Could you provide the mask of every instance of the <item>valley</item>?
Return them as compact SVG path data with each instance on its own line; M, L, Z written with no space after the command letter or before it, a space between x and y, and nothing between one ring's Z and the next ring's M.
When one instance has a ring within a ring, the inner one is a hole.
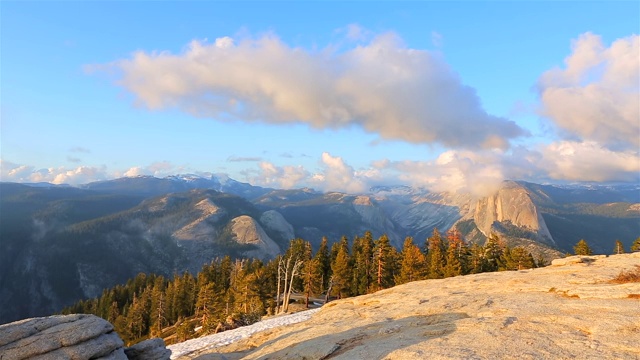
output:
M0 234L2 239L0 255L0 284L4 290L0 296L0 323L52 313L80 299L99 296L103 289L125 282L139 273L151 273L167 276L185 271L196 274L204 264L227 255L233 258L253 257L269 261L287 248L291 239L300 238L310 242L315 251L325 236L331 244L346 236L350 241L369 230L375 238L386 234L394 247L399 250L405 238L410 235L420 247L436 228L443 233L455 227L468 243L484 244L488 236L494 232L508 246L522 246L536 258L553 259L571 252L577 240L585 239L596 253L611 253L615 240L620 240L627 249L640 233L640 194L635 186L563 187L508 181L492 196L475 198L469 194L433 193L424 189L401 186L376 187L364 194L324 193L310 189L282 190L257 187L226 178L187 176L174 176L166 178L142 177L124 178L74 187L37 184L0 183Z

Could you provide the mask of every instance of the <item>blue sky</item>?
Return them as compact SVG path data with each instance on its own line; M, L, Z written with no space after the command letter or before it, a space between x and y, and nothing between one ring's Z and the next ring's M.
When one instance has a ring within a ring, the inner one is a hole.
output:
M504 179L539 181L637 181L640 170L639 61L640 2L623 2L358 2L56 2L2 1L1 5L1 181L81 183L123 176L224 173L236 179L258 185L289 188L308 186L323 190L361 192L376 184L401 183L443 190L487 191Z

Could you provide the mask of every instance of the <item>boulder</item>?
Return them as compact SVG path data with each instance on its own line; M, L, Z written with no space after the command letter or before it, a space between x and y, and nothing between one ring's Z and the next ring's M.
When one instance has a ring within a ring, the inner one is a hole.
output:
M170 360L171 351L166 348L164 341L160 337L143 341L125 349L124 352L129 360Z
M71 314L27 319L11 323L0 325L0 360L18 360L25 359L36 360L55 359L84 360L88 359L101 360L166 360L170 358L171 351L166 348L163 339L149 339L125 349L123 341L115 331L111 323L97 316L86 314Z
M81 314L73 314L27 319L7 324L0 325L0 358L16 360L23 359L126 359L123 349L123 342L108 321L93 315Z

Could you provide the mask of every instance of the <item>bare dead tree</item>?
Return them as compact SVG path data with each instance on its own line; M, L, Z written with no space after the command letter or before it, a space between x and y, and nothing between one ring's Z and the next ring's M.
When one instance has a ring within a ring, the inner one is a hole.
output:
M291 275L289 279L288 288L285 282L285 297L283 305L283 312L287 313L292 290L292 286L294 278L300 274L300 270L302 267L303 261L297 257L291 269ZM289 263L291 259L287 262Z
M284 258L280 257L278 262L277 281L277 292L276 305L275 314L279 314L280 312L280 307L281 293L280 291L281 287L282 275L284 264Z
M332 275L329 280L328 284L328 288L325 297L325 304L329 302L330 297L330 293L331 293L334 281L334 276Z

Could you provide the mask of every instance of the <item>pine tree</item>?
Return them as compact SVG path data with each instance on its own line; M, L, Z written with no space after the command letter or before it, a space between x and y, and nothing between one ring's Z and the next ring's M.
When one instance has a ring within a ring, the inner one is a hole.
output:
M574 247L574 251L575 255L592 255L592 250L584 239L581 239Z
M389 288L394 286L394 278L396 274L398 257L397 252L393 246L391 246L390 241L385 233L374 242L373 257L373 264L375 268L375 280L373 283L373 290L377 291L377 290Z
M254 260L249 267L250 271L246 278L247 286L248 307L245 312L245 318L249 320L252 323L260 320L261 317L266 314L266 309L268 304L273 298L273 293L270 288L269 284L272 284L269 278L267 269L260 260Z
M533 258L530 253L526 251L523 247L517 246L510 250L509 255L506 266L507 270L520 270L533 268L535 265Z
M196 316L200 319L200 323L202 327L203 334L208 334L214 331L217 323L217 319L215 316L215 292L213 283L207 283L200 287L197 298L196 305Z
M247 259L236 259L233 266L231 274L230 283L231 284L227 295L227 302L225 305L225 315L232 315L237 312L241 312L245 310L247 306L247 301L246 290L247 285L245 279L246 275Z
M443 270L444 274L444 277L451 277L461 275L467 273L467 263L468 249L461 237L461 236L457 229L453 228L447 232L448 245L446 259L446 264Z
M630 250L633 252L639 252L640 250L640 237L638 237L633 243L631 246Z
M316 270L321 279L321 288L320 293L324 293L326 291L331 273L331 260L329 252L328 241L326 237L322 237L321 243L319 248L314 257L314 261L316 262L317 266Z
M128 332L135 339L141 338L146 329L145 326L145 318L146 312L144 306L144 302L141 298L136 295L134 295L133 301L129 310L126 317Z
M353 244L352 256L353 264L352 295L359 295L366 294L370 288L373 282L373 267L372 269L374 243L371 232L367 231L363 237L356 237Z
M167 299L165 292L165 282L163 276L159 276L155 279L151 294L151 310L150 319L151 335L156 337L160 336L163 328L168 325L167 314L168 314Z
M486 264L483 247L476 243L473 243L470 249L468 264L469 264L469 273L474 274L483 272L486 267Z
M443 240L437 228L434 228L432 236L428 238L428 260L429 264L428 273L428 277L432 279L444 278L444 268L446 263L445 254L445 245Z
M407 237L404 242L402 251L400 255L401 263L399 273L395 278L395 284L397 285L413 281L425 279L426 275L426 260L424 255L420 250L418 246L413 243L413 237Z
M305 307L309 309L309 298L313 295L318 294L322 287L322 280L321 275L317 269L319 267L318 262L312 260L312 248L310 242L305 242L305 251L303 259L304 263L303 268L303 291L305 295Z
M542 254L539 254L537 259L535 263L535 267L539 268L544 267L548 265L547 261L545 259Z
M504 268L504 248L501 244L500 240L496 234L492 233L487 240L484 246L484 256L486 260L486 266L485 271L497 271L502 268Z
M351 276L350 257L347 249L343 246L337 246L338 250L335 261L331 265L332 270L333 288L338 293L338 297L341 298L350 296L350 285Z
M615 241L614 252L612 253L617 254L621 254L625 253L625 251L624 246L620 240L617 240Z
M444 278L457 276L462 275L462 265L456 253L457 253L456 249L456 245L449 243L446 255L446 264L443 270L443 274Z

